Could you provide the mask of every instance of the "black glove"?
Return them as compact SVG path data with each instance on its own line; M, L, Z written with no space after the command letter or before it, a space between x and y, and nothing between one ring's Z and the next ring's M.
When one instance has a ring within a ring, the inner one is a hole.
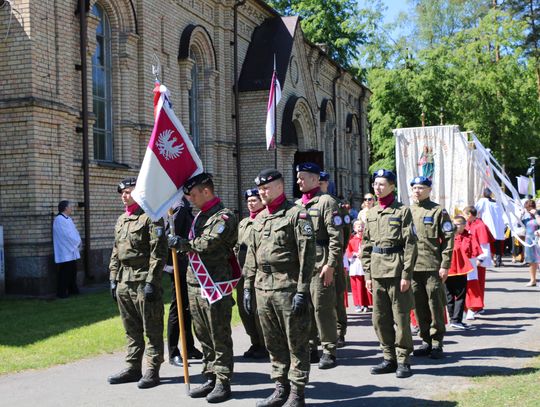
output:
M292 305L292 312L294 315L298 315L302 314L306 311L308 302L308 298L306 294L302 293L296 293L293 298Z
M251 298L252 300L251 294L251 290L247 288L244 288L243 293L243 305L244 309L248 315L252 315L252 307Z
M156 289L153 284L149 283L146 283L144 287L144 294L145 300L149 302L153 302L156 298L157 295L156 290Z
M189 240L181 237L177 235L169 235L168 238L168 247L171 249L175 249L180 252L188 252L190 249L189 244Z
M116 302L117 300L116 292L117 286L117 282L112 280L110 282L110 289L111 295L114 301Z

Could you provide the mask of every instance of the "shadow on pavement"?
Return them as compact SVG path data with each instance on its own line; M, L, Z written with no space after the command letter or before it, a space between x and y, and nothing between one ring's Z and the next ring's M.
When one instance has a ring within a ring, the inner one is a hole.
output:
M393 407L397 406L402 407L452 407L457 405L457 403L452 401L433 401L408 397L370 397L368 398L360 398L352 400L333 401L322 403L312 404L312 406L353 407Z
M468 365L462 365L458 366L445 366L442 368L425 368L415 367L414 372L416 374L423 374L437 376L451 376L470 377L493 376L506 376L526 374L535 373L540 371L540 368L530 368L516 369L499 366L490 366Z

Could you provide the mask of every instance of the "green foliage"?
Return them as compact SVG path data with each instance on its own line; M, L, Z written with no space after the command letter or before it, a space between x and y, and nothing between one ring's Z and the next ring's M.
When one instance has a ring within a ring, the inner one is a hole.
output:
M518 44L522 41L525 30L525 23L514 19L508 14L499 10L490 10L473 27L452 31L452 35L440 36L426 47L419 48L413 58L409 55L403 56L402 50L395 46L396 55L400 54L403 58L392 66L374 67L368 70L368 85L373 93L370 105L369 119L372 125L373 163L372 168L379 167L383 163L393 163L394 141L391 130L399 127L420 126L422 110L426 115L426 125L439 125L440 113L444 114L444 122L458 125L464 130L474 130L484 145L491 148L499 161L508 168L517 168L527 166L526 156L540 154L540 105L537 98L535 78L535 63Z
M357 55L357 48L366 41L365 27L369 20L369 15L366 10L360 9L355 0L299 0L295 1L279 0L268 0L268 4L284 15L296 15L302 18L301 25L304 33L311 42L328 45L330 56L344 66L348 67Z

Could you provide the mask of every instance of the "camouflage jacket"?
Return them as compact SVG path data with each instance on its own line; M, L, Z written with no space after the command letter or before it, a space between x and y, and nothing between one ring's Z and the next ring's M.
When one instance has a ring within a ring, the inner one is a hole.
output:
M280 206L272 215L265 208L255 219L247 248L247 253L243 271L245 279L245 287L250 289L254 287L264 290L284 290L308 293L315 262L315 241L312 221L304 209L286 200Z
M307 204L303 205L301 199L296 200L296 204L300 206L304 206L310 217L313 223L316 239L316 260L314 272L318 272L324 265L326 265L336 268L342 260L342 254L343 238L342 234L343 222L343 218L341 215L338 201L330 195L319 191Z
M254 219L252 219L248 216L240 221L238 227L238 240L234 250L237 256L240 266L243 267L246 257L247 250L247 246L249 242L249 237L252 230Z
M161 287L162 272L168 252L167 243L165 236L163 221L153 222L140 208L131 215L124 213L118 218L115 228L115 239L109 266L111 281L145 281Z
M221 202L204 212L200 212L195 221L194 230L194 237L189 241L190 251L198 253L203 263L208 271L214 282L226 281L232 279L232 268L230 261L233 250L237 240L237 220L235 214L229 209L225 208ZM188 266L187 281L189 285L199 285L199 284L190 266Z

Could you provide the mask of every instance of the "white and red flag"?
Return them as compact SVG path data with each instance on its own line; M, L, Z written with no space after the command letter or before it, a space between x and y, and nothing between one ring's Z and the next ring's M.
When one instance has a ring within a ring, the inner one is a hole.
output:
M281 98L281 89L276 70L274 65L274 69L272 77L269 97L267 109L266 130L266 140L267 150L268 150L276 145L275 137L276 133L276 108Z
M136 186L132 193L134 199L148 215L152 220L156 221L165 216L169 208L183 197L182 185L190 178L202 172L203 168L202 163L191 141L180 120L176 117L169 101L169 92L165 86L157 83L154 89L154 111L155 121L152 133L138 177Z

